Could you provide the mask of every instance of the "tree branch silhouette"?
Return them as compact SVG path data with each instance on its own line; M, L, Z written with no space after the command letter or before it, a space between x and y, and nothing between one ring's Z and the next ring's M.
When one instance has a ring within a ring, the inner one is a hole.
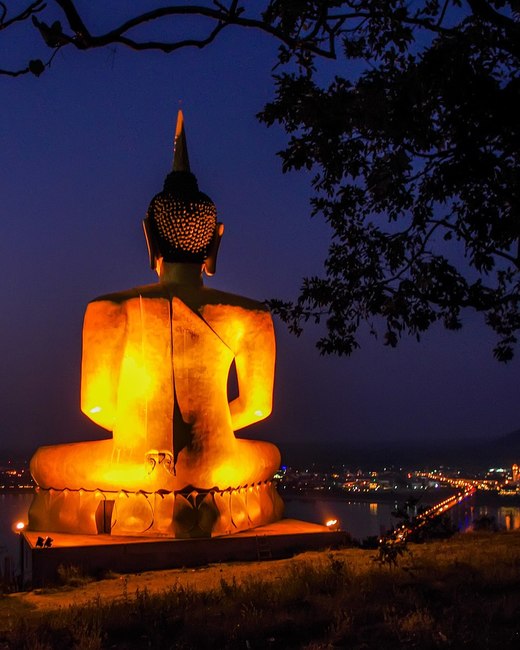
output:
M499 337L494 352L499 361L511 359L520 329L520 77L520 0L316 0L264 0L261 4L240 0L199 0L199 4L181 2L130 13L124 20L104 31L97 30L94 2L87 15L74 0L36 0L11 13L9 0L0 0L0 35L25 26L37 32L37 46L51 48L51 58L33 58L16 69L0 69L0 76L42 75L62 48L88 50L118 45L138 51L174 52L184 48L206 48L231 27L266 33L280 45L272 67L276 95L257 117L268 126L278 122L288 135L287 147L280 154L283 171L305 169L314 171L312 212L331 224L332 237L322 276L305 278L295 301L270 300L272 310L298 334L306 321L322 321L325 332L317 344L322 353L349 354L359 345L357 330L367 324L371 334L382 326L386 345L395 346L403 334L418 336L439 320L449 330L462 326L461 310L472 306ZM333 80L326 85L316 72L318 59L337 60Z

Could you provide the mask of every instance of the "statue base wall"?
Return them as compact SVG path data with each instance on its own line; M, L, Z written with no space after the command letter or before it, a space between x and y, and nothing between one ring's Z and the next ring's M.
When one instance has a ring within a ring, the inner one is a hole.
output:
M283 502L277 492L275 483L270 480L249 486L229 489L224 491L187 489L175 492L161 491L151 493L120 491L59 490L38 488L29 510L28 530L80 534L108 534L133 536L148 535L185 539L228 535L277 521L282 518L284 507Z
M250 530L214 538L180 539L165 537L98 535L82 535L51 533L52 547L41 548L36 545L39 535L45 537L47 533L26 531L22 533L24 549L25 584L35 587L48 585L59 581L60 567L76 566L84 575L100 576L108 572L141 574L142 572L187 567L200 567L223 562L244 562L291 557L297 552L332 548L347 544L350 538L346 532L332 532L324 526L293 520L283 520Z

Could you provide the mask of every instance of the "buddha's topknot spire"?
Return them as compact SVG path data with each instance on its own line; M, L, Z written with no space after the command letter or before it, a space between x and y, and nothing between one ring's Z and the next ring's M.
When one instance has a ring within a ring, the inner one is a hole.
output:
M149 248L151 265L154 269L156 260L161 256L166 263L204 263L209 253L210 245L214 237L216 225L216 209L211 199L199 189L196 177L190 170L185 134L183 113L179 109L175 134L173 168L164 181L163 190L153 198L149 206L145 223L145 228Z
M174 141L173 171L183 171L190 172L190 167L189 160L186 137L184 126L184 119L182 111L179 108Z

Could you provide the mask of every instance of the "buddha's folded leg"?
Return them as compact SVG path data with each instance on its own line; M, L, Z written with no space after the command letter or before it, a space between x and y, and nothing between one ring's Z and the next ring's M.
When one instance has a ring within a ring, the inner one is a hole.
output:
M275 472L280 468L281 459L280 450L273 444L265 441L257 440L249 440L237 439L237 451L240 463L243 463L244 468L248 468L250 472L250 479L244 482L248 483L260 482L272 479Z
M73 443L40 447L31 459L30 469L35 482L44 489L52 488L57 489L95 489L103 486L95 484L103 479L103 470L111 461L113 445L113 440L107 440Z
M225 455L217 459L207 471L207 475L212 486L216 486L220 490L258 483L270 480L280 465L280 453L276 446L268 442L253 440L236 439Z

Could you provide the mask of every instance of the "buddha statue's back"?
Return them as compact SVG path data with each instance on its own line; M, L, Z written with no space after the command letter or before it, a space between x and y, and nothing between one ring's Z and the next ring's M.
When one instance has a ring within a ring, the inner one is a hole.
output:
M213 273L223 226L216 223L216 212L210 198L200 193L195 179L188 169L174 169L167 178L164 191L152 199L145 224L151 263L159 275L159 283L97 298L88 305L84 321L83 338L81 410L112 435L111 439L40 448L33 458L30 468L40 489L31 508L30 525L33 529L64 530L68 532L99 532L99 502L123 493L128 502L119 502L118 524L113 524L113 508L103 526L122 532L152 531L179 534L179 520L185 520L187 510L203 508L205 524L195 523L193 535L230 532L275 519L281 514L281 503L270 480L281 462L277 448L270 443L237 439L234 432L267 417L271 413L275 355L274 331L270 315L262 303L202 286L202 270ZM180 114L176 140L176 159L186 166L185 137ZM228 401L228 376L234 362L239 395ZM66 501L83 515L74 516ZM168 494L172 516L163 502ZM219 495L230 494L228 505ZM149 508L143 507L142 496L146 497ZM197 493L193 503L186 497ZM161 498L160 507L150 503Z

